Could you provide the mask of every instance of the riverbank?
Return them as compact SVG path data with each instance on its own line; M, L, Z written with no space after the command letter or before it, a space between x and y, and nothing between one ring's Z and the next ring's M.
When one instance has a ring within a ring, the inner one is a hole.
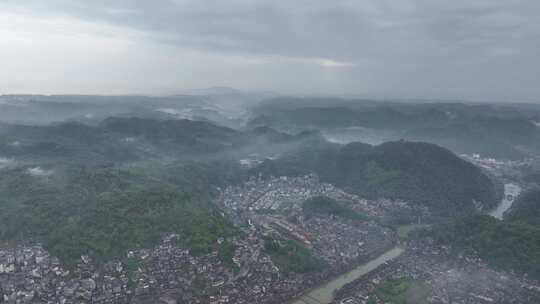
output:
M400 256L404 251L406 250L400 247L394 247L394 248L384 253L376 258L349 271L319 286L308 291L301 296L288 303L293 304L303 304L316 302L320 304L330 304L334 298L334 293L346 285L367 274L382 265Z

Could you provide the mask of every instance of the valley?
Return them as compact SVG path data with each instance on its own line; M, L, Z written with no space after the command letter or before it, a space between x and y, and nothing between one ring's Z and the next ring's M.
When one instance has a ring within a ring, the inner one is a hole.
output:
M534 157L515 159L496 158L475 153L456 155L458 151L432 144L395 138L393 142L375 137L394 132L377 130L377 114L369 127L347 127L347 133L336 129L279 131L263 125L250 130L248 119L242 128L226 127L209 112L204 120L175 116L189 111L167 99L165 117L132 112L95 121L67 121L40 125L6 124L1 126L0 155L0 296L5 303L284 303L383 303L387 301L413 301L423 303L478 303L505 302L526 303L537 300L540 288L536 266L536 219L529 213L527 225L516 219L534 200ZM516 247L501 246L508 242L521 242ZM332 141L326 139L339 134L343 138ZM358 139L374 144L354 142Z
M0 304L540 304L540 51L540 0L431 1L427 0L308 0L304 1L128 0L0 0Z

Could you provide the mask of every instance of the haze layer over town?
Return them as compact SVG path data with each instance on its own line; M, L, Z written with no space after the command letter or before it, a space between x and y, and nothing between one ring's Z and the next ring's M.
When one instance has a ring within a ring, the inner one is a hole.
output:
M413 0L305 1L233 0L229 1L183 0L152 1L6 0L0 4L0 303L32 303L301 304L435 304L540 303L540 89L539 85L540 3L532 0L449 1Z

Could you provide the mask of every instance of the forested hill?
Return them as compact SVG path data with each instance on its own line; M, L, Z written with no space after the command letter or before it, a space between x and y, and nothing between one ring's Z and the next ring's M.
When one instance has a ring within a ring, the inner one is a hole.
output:
M123 163L141 160L158 159L174 159L199 158L238 152L248 155L255 152L272 153L287 149L289 144L305 140L312 136L321 136L316 133L301 133L296 136L277 132L269 128L260 128L244 132L202 121L186 120L155 120L151 119L112 117L95 126L72 122L40 126L4 125L0 127L0 156L27 161L50 161L95 164Z
M453 220L446 224L442 224L435 227L431 234L435 239L441 243L454 246L454 247L478 254L483 260L496 267L506 270L521 273L526 273L536 279L540 279L540 226L536 225L532 225L518 220L507 220L501 221L486 215L474 215Z
M207 122L187 120L158 120L135 118L126 118L115 117L104 120L99 126L91 126L75 122L71 122L41 126L24 126L18 125L4 126L0 131L5 136L4 141L17 141L22 145L40 143L54 143L74 151L80 148L87 148L99 152L99 148L106 146L129 147L138 141L163 145L167 144L181 146L185 149L209 151L216 151L241 140L241 133L228 128L217 126Z
M232 228L209 201L217 186L222 186L238 178L236 167L218 163L190 163L158 168L128 168L74 166L52 172L47 176L36 175L23 168L7 169L0 174L0 241L40 241L55 255L67 262L75 261L82 254L91 253L98 258L121 257L127 249L144 248L157 243L165 233L177 233L181 235L181 242L196 252L205 252L219 238L232 233Z
M268 160L256 170L268 175L297 175L312 172L317 173L324 181L332 183L365 197L374 198L382 197L400 199L428 206L433 213L443 215L459 214L473 212L476 206L485 209L493 208L498 200L496 185L478 168L456 156L448 150L432 144L413 142L398 141L375 146L358 143L353 143L343 146L320 143L316 143L276 160Z
M520 196L514 204L511 209L507 216L508 220L513 220L520 221L535 225L540 227L540 188L529 190Z
M435 213L450 214L457 212L468 212L474 208L474 201L479 207L490 208L497 201L495 186L480 170L445 149L432 144L403 141L391 142L375 146L359 143L353 143L343 146L332 144L324 140L318 132L304 132L294 136L279 132L267 127L257 128L251 131L243 132L205 122L186 120L156 120L136 118L110 118L95 127L77 123L65 123L47 126L3 126L0 130L2 137L0 141L0 156L12 160L16 163L49 164L53 167L64 166L68 164L100 165L123 164L167 159L171 162L191 160L206 161L208 156L231 160L257 153L262 158L276 155L283 155L278 159L265 161L257 171L275 175L288 175L315 172L325 180L363 196L374 198L382 197L402 199L430 206Z
M435 226L432 234L439 242L452 245L457 248L475 252L488 263L499 268L528 274L536 279L540 279L540 187L540 175L534 173L523 178L526 189L516 200L502 221L486 215L482 216L476 215L451 220L447 223Z
M225 127L221 127L208 122L183 119L179 120L156 120L140 118L126 118L114 117L105 119L100 126L103 131L106 132L121 134L125 136L132 136L136 137L141 136L155 140L161 140L176 141L180 143L189 144L199 141L209 140L216 140L220 139L228 144L240 137L240 132Z
M70 261L85 252L92 252L101 259L117 256L127 249L152 245L164 233L176 232L182 235L182 242L194 250L203 252L220 237L231 233L225 220L210 202L217 188L240 182L253 174L284 175L317 173L323 180L368 198L399 198L429 207L435 214L447 216L475 211L473 201L487 208L496 201L495 187L480 170L444 149L431 144L399 141L375 146L355 142L344 146L329 143L316 131L290 135L265 127L244 132L213 125L209 123L185 120L169 121L134 118L110 118L95 127L73 122L46 126L19 126L5 125L0 128L0 157L3 161L0 177L0 241L39 240L53 253ZM250 171L239 166L240 157L251 157L254 151L260 151L259 160L278 150L280 156L266 161Z

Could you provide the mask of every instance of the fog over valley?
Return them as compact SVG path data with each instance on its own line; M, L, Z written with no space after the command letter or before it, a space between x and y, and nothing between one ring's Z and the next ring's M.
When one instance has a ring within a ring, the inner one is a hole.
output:
M8 0L0 2L0 263L0 304L58 303L63 304L437 304L540 303L540 93L538 83L540 32L537 0L441 1L416 0L304 1L235 0L227 1L186 0L156 1Z
M475 303L534 303L538 298L538 219L533 211L538 202L539 126L540 107L533 104L407 101L334 97L295 97L220 88L173 96L3 95L0 116L0 239L0 290L6 303L61 301L140 303L226 300L236 303L279 303L283 301L333 303L394 303L447 303L452 298ZM22 279L33 280L28 285L15 285ZM61 290L51 295L49 285Z

